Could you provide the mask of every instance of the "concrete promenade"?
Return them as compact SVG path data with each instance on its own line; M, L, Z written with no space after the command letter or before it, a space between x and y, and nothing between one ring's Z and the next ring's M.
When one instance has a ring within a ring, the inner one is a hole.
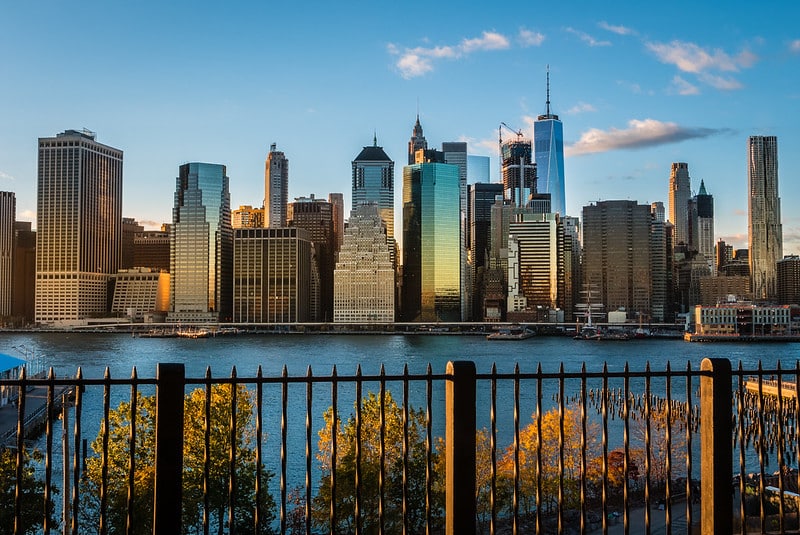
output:
M47 393L48 388L44 386L28 387L25 396L25 415L24 419L26 438L31 438L30 434L44 423L46 417ZM15 446L19 414L17 403L16 401L0 408L0 447ZM54 390L54 406L60 410L63 394L71 392L72 387L63 385L55 385Z

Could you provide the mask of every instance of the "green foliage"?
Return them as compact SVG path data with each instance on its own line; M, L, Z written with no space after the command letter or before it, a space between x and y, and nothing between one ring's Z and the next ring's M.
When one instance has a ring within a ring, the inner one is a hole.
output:
M35 533L41 530L45 518L44 503L44 482L37 478L35 472L35 464L42 462L42 454L38 450L26 451L24 455L22 481L22 496L20 522L20 533ZM0 535L12 535L14 531L14 522L16 483L16 451L3 448L0 452ZM53 505L52 499L48 505L51 526L55 527L59 524L52 515ZM51 492L56 493L57 489L51 486Z
M426 419L422 410L409 409L407 427L408 443L406 473L406 512L403 516L403 463L404 421L402 408L398 406L390 393L386 391L383 404L384 425L384 489L383 516L385 533L401 533L404 519L408 524L408 533L424 533L426 521ZM328 530L332 499L336 506L336 531L344 534L355 530L355 495L357 427L355 415L351 415L343 425L340 419L334 422L333 409L329 408L324 414L325 426L319 433L318 456L322 472L318 493L313 502L312 508L313 522L322 529ZM379 486L381 466L381 396L370 393L360 401L361 460L360 465L360 512L362 534L374 534L379 532L379 508L381 504ZM440 521L443 507L442 495L435 493L431 507L434 524ZM332 461L332 439L335 431L337 442L335 473L336 493L334 498L331 491Z
M210 529L221 533L227 529L229 472L230 468L232 387L228 385L214 385L211 389L208 496ZM196 389L185 398L184 419L183 528L185 533L202 532L204 501L205 408L206 390ZM237 533L254 533L256 460L253 395L243 385L237 385L237 431L234 441L236 486L235 521ZM152 533L155 453L155 397L139 395L137 399L133 518L132 533ZM108 450L107 526L109 533L124 533L127 519L128 479L130 453L131 403L123 402L110 412ZM82 481L82 527L99 528L103 440L102 428L91 446L96 455L87 460L87 468ZM259 513L262 534L271 533L271 525L275 518L275 505L268 486L273 474L262 469L261 492L262 509Z

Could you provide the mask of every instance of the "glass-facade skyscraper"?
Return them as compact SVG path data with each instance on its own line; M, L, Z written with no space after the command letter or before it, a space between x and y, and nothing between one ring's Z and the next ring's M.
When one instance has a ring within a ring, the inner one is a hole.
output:
M377 145L377 138L373 137L373 146L365 146L352 163L352 205L354 209L363 204L373 203L377 205L380 216L386 224L387 238L394 239L394 163L381 147Z
M461 321L460 246L460 191L459 167L455 165L429 162L405 166L403 172L403 262L402 315L403 321L435 321L454 322Z
M176 183L171 231L170 271L171 275L170 310L168 321L185 322L230 321L232 312L232 290L233 232L231 222L229 179L224 165L194 162L181 165Z
M106 314L108 310L108 276L115 274L120 264L122 232L122 151L97 142L95 133L87 131L68 130L51 138L39 138L37 200L37 225L35 322L49 324L67 324Z
M564 162L563 129L563 124L557 115L551 113L550 106L549 72L548 70L547 81L547 89L546 112L538 117L534 124L534 148L538 179L538 192L550 194L551 210L563 216L566 215Z
M777 136L751 136L748 140L748 230L749 259L753 299L774 299L777 295L777 262L782 259L782 230L778 179Z

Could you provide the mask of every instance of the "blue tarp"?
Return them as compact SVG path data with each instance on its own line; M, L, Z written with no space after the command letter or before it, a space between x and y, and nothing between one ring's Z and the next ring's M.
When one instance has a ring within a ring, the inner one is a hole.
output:
M25 365L27 361L12 356L0 353L0 373L2 373Z

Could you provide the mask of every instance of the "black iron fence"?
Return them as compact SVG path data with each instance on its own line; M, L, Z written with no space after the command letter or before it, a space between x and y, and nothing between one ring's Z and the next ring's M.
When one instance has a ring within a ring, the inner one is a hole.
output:
M328 375L292 375L239 377L235 368L228 377L186 377L183 364L159 364L155 378L113 378L55 377L1 381L19 391L15 407L0 407L0 437L4 437L0 481L13 499L0 504L0 518L14 519L13 533L337 533L649 533L657 529L667 533L701 533L790 532L797 529L798 490L800 361L791 369L732 369L727 359L705 359L700 369L630 370L628 366L598 371L524 371L478 373L473 362L451 362L443 373L387 373L342 375L335 369Z

